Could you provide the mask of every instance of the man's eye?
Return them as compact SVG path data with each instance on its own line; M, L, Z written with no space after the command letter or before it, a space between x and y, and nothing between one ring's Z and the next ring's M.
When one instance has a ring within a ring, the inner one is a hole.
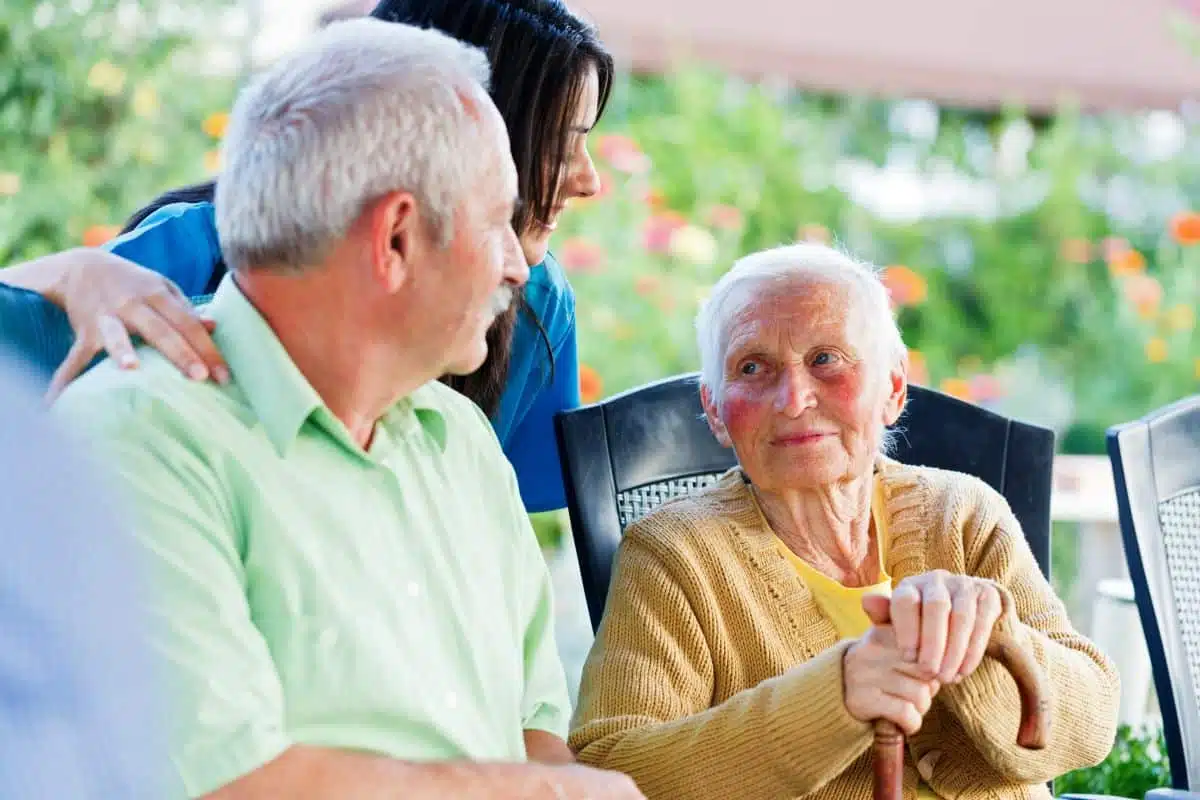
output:
M817 354L814 358L812 362L814 366L821 366L830 365L836 362L838 355L830 351L824 351Z
M739 371L742 375L753 375L758 373L760 368L757 362L749 361L742 364Z

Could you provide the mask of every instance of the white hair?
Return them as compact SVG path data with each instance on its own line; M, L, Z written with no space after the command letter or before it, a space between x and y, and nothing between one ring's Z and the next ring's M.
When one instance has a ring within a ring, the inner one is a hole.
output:
M334 23L313 36L301 49L281 59L240 93L233 109L222 151L223 166L214 197L221 249L230 268L241 269L269 263L298 268L320 260L372 200L396 190L411 191L435 233L448 243L453 214L483 172L494 168L496 155L484 140L479 105L492 103L485 93L491 72L484 53L438 32L369 18Z
M836 249L817 243L800 243L764 250L741 258L718 280L696 318L696 331L701 363L700 382L710 393L719 407L724 387L725 357L734 318L758 299L763 290L800 284L831 283L846 286L851 290L851 308L861 314L871 334L873 347L868 357L879 380L884 380L890 369L901 364L907 357L907 351L889 303L888 293L877 268ZM890 438L885 436L884 449L890 446Z

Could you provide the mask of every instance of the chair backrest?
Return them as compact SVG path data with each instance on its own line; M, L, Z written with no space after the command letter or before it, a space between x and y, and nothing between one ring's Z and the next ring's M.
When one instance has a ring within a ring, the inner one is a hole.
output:
M1114 427L1108 431L1107 444L1114 475L1123 542L1139 614L1150 657L1174 788L1196 790L1200 785L1200 559L1200 394L1155 412L1138 421Z
M703 417L695 374L666 379L613 397L605 401L558 414L556 424L570 516L590 616L594 630L601 619L616 550L625 527L666 500L688 494L708 484L736 463L734 453L717 442ZM902 462L959 471L980 477L1007 498L1044 573L1049 570L1050 499L1054 441L1054 432L1012 420L929 389L910 385L908 406L899 424L897 458Z

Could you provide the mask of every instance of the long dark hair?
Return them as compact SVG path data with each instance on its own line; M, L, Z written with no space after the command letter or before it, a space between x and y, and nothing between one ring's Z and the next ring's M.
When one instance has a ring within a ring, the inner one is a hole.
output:
M521 234L537 220L549 220L563 169L568 169L567 154L572 134L571 121L590 69L595 69L599 80L598 117L603 113L612 89L615 65L591 26L569 11L559 0L382 0L370 15L379 19L435 29L486 51L492 68L491 96L507 126L522 200L513 218L514 229ZM464 376L443 376L442 381L475 402L491 418L497 413L506 382L517 313L525 313L537 327L548 355L548 375L553 375L553 351L543 326L520 292L516 301L493 325L488 334L488 356L478 371ZM135 227L153 211L169 203L212 201L215 185L212 181L167 192L132 216L125 229Z

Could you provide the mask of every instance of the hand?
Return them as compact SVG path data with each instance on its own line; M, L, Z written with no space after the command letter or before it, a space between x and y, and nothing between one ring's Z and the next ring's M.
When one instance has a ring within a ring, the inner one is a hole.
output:
M554 800L646 800L644 796L630 777L622 773L596 769L576 764L551 767L550 780Z
M77 259L71 266L60 292L61 302L75 333L75 343L52 378L47 397L53 401L98 353L105 350L123 369L135 368L139 362L131 340L130 332L140 335L145 342L159 351L187 375L196 380L214 379L223 383L229 379L228 369L210 336L215 324L198 316L180 290L163 276L104 250L82 248L71 252Z
M975 671L983 658L995 624L1002 614L1003 604L999 591L992 583L974 577L939 570L903 579L891 594L890 617L897 642L907 661L916 665L920 675L945 683L956 683Z
M908 736L919 731L923 719L940 687L940 682L922 677L914 664L907 661L897 643L894 629L887 622L888 598L883 596L864 597L863 606L874 624L870 630L846 651L843 660L844 705L851 716L863 722L885 719L895 724Z

